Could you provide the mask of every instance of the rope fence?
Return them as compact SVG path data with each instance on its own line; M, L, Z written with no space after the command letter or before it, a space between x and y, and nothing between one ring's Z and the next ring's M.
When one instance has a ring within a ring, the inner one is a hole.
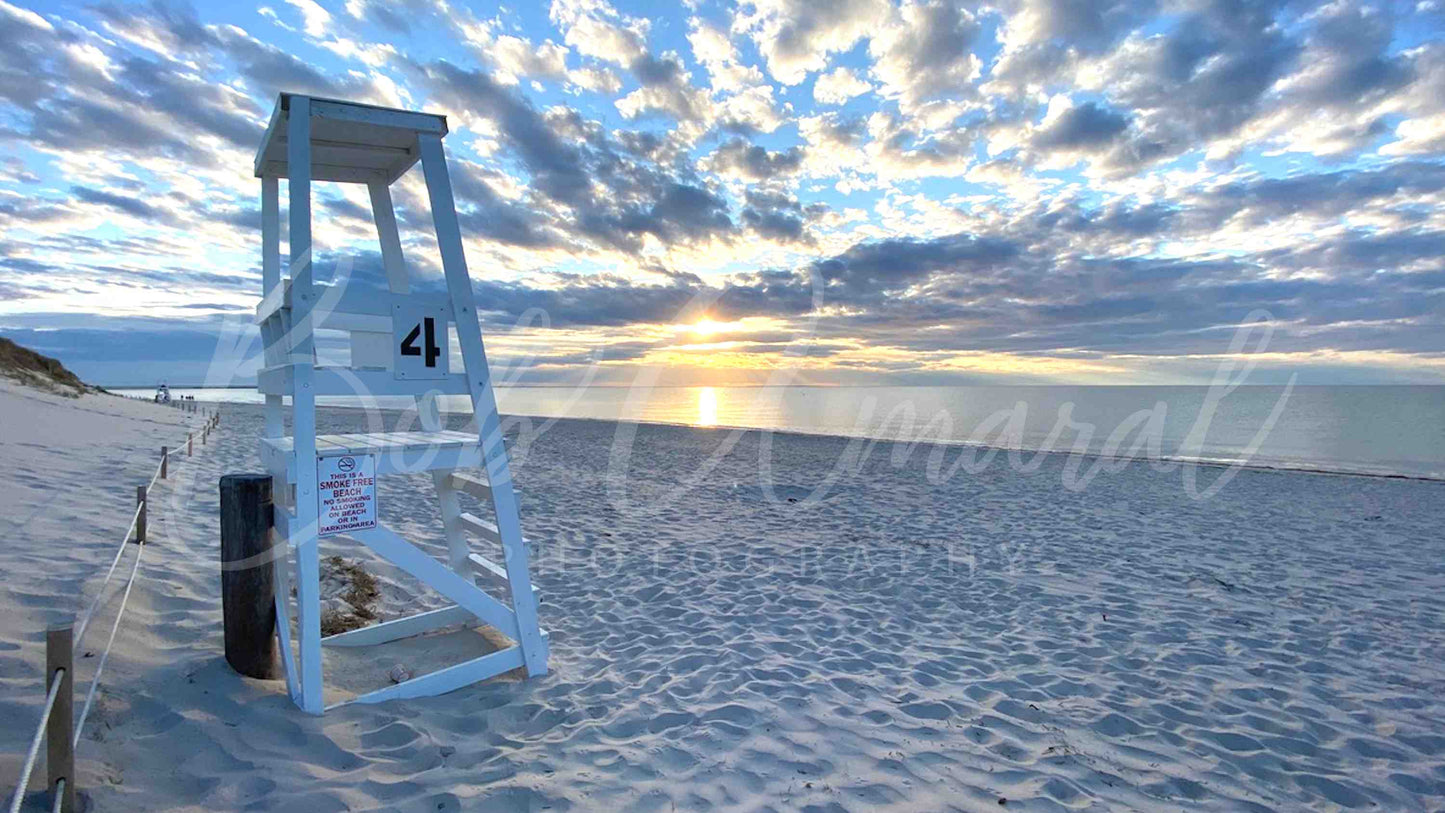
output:
M43 742L47 745L47 786L53 794L50 810L71 812L77 810L74 752L79 743L137 576L146 540L147 509L150 492L158 481L168 478L169 458L180 455L180 446L162 446L159 463L148 483L137 487L137 504L127 528L94 598L81 616L71 623L48 630L46 641L46 661L47 697L7 812L19 813ZM131 542L136 543L137 550L105 648L99 659L77 722L72 727L71 716L73 704L73 658L106 596L106 590ZM169 406L188 412L200 411L205 417L204 421L186 434L185 457L193 456L195 435L199 434L202 446L207 444L210 431L219 426L220 411L199 409L194 401L167 401Z
M45 739L46 730L65 675L65 669L58 669L48 677L50 686L47 698L40 720L29 747L16 792L9 808L9 813L18 813L23 799L23 790L29 783L30 777L37 759L40 746Z

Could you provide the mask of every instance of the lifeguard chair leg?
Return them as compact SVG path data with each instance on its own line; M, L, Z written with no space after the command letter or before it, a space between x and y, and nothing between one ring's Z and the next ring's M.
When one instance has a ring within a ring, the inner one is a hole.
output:
M319 715L323 712L318 547L317 462L315 444L315 397L311 387L314 364L313 279L310 182L311 178L310 98L293 96L290 101L288 132L289 229L292 289L293 352L288 361L293 367L293 432L297 490L296 501L297 527L291 529L291 541L297 557L298 635L300 646L300 706L306 712Z
M461 235L441 139L439 135L424 133L417 138L441 258L466 371L467 382L492 493L496 523L501 536L514 609L517 619L524 664L530 676L547 673L547 643L539 628L536 597L532 592L525 545L522 538L517 501L511 478L475 304L465 260Z

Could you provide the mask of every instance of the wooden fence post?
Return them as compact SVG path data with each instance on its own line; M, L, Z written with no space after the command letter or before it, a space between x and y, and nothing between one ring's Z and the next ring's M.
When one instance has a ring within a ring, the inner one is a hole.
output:
M161 448L160 479L167 479L168 475L168 447L164 445Z
M192 433L188 432L187 445L187 456L192 456L193 452L193 438Z
M145 485L137 486L136 493L137 504L140 508L136 524L136 536L135 541L139 544L144 544L146 540L147 526L147 490Z
M72 743L73 729L73 666L72 661L73 641L72 626L67 625L48 629L46 637L46 687L47 695L55 679L57 670L63 670L59 677L61 685L49 718L46 731L48 786L53 794L57 789L57 783L63 781L61 812L72 813L76 810L76 781Z
M269 474L224 474L220 480L221 577L225 655L229 664L242 675L260 679L283 678L276 641L275 592L271 529L273 525L272 480Z

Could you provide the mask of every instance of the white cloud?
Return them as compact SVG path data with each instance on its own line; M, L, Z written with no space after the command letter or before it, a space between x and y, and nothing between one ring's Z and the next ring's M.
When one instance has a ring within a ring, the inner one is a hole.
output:
M823 115L802 117L798 121L799 132L807 147L805 154L805 165L808 176L824 178L838 174L846 168L859 166L867 160L860 149L863 139L862 122L841 121L835 113Z
M584 55L624 65L646 53L645 41L642 35L637 31L591 18L583 18L566 30L565 41Z
M624 17L603 0L553 0L550 11L551 20L564 32L564 42L583 55L625 66L647 54L646 39L648 20Z
M632 119L651 113L662 113L680 121L703 122L710 121L714 113L714 106L706 93L683 82L676 84L646 86L639 88L617 100L614 106L625 118Z
M504 35L495 38L487 50L487 55L497 70L498 79L508 84L514 84L522 77L562 78L567 75L566 57L569 50L548 40L539 46L518 37Z
M813 97L819 104L840 105L855 97L873 90L873 86L848 67L839 67L830 72L818 76L813 87Z
M729 123L741 125L764 132L773 132L785 122L785 114L791 112L791 105L785 104L781 110L774 99L772 85L757 85L719 101L717 108L717 117Z
M618 92L622 85L620 78L612 70L605 68L588 68L570 69L566 74L567 81L579 88L595 92L614 94Z
M845 51L876 30L886 18L889 8L888 0L839 0L819 3L808 0L756 0L751 14L739 14L733 30L750 34L766 61L770 74L782 84L795 85L804 81L809 73L826 68L828 54Z
M694 17L688 37L695 57L708 71L714 92L738 92L749 86L761 84L764 80L761 72L755 67L740 64L737 51L726 33Z
M394 46L384 43L364 43L345 38L337 38L317 43L322 47L344 58L355 59L373 68L380 68L396 56L397 52Z
M1445 153L1445 112L1426 117L1412 118L1401 122L1396 128L1395 133L1397 140L1382 147L1381 152L1388 155L1431 154Z
M981 27L972 13L949 0L934 0L926 3L909 2L901 7L886 26L870 41L869 52L875 59L874 74L883 82L885 95L898 99L906 114L931 100L972 98L978 94L972 84L981 74L982 62L974 52L976 39Z
M0 13L16 22L48 31L54 31L53 26L38 14L27 9L20 8L0 0Z
M331 22L331 16L329 12L313 0L284 0L288 4L298 10L302 17L304 30L308 36L319 37L325 34Z

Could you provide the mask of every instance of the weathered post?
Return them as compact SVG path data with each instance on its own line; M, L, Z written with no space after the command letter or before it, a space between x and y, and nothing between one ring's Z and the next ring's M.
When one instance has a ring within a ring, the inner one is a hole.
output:
M60 688L49 718L46 730L48 786L54 794L58 789L62 799L59 810L69 813L76 811L76 788L72 734L73 694L73 668L72 661L73 641L72 626L66 625L48 629L46 637L46 685L47 695L56 680L60 680Z
M136 493L137 506L140 508L136 523L136 536L134 541L139 544L144 544L146 541L147 527L147 489L145 485L137 486Z
M167 479L168 475L168 446L162 445L161 450L160 479Z
M188 432L187 443L187 456L192 456L193 452L193 434Z
M271 528L273 524L272 480L269 474L225 474L220 481L221 576L225 655L229 664L242 675L260 679L278 679L283 677L276 642L275 586L273 576Z

